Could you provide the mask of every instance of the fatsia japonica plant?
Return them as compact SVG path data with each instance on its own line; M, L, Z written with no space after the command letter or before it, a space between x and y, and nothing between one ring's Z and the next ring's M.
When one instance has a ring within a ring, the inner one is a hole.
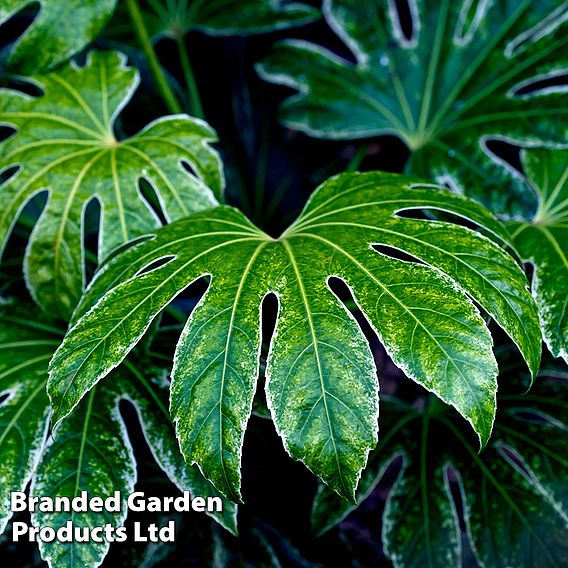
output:
M219 207L169 225L105 265L91 284L75 315L86 314L74 324L52 360L48 388L56 423L68 415L88 391L122 361L164 307L197 278L210 276L209 288L188 320L177 345L172 376L171 409L182 451L189 463L197 463L206 477L231 500L240 501L240 453L256 386L260 345L260 305L269 292L278 296L279 312L267 362L266 395L274 422L290 455L302 461L343 497L352 498L368 453L377 441L378 385L372 356L356 323L328 286L329 277L340 277L353 291L355 300L373 326L392 359L407 375L453 406L471 423L483 447L489 439L495 414L496 369L490 334L472 298L511 335L534 372L540 360L540 335L534 303L526 287L526 278L516 262L495 242L467 228L446 222L403 218L400 213L418 208L449 211L492 231L496 240L507 237L500 225L475 202L398 175L369 173L339 175L319 187L296 222L276 239L264 234L233 208ZM413 255L411 261L392 258L392 249Z
M389 430L372 454L361 481L359 501L370 500L393 465L398 462L399 470L383 514L383 539L386 553L396 566L439 566L445 563L455 566L467 561L467 549L471 550L480 566L562 566L568 558L566 543L566 512L567 438L566 433L567 409L567 377L565 369L547 365L529 395L522 393L528 385L518 367L506 374L510 384L500 398L500 408L490 446L481 455L448 418L444 408L431 398L420 411L394 398L387 398L382 405L382 420ZM356 508L322 485L315 499L312 517L314 531L319 534L327 532L349 515ZM466 540L461 543L460 516L467 525ZM438 437L444 438L444 445L433 442Z
M0 196L1 223L0 242L5 243L18 211L40 188L49 190L48 206L31 238L25 261L28 284L36 301L47 311L64 319L70 317L85 284L82 256L82 221L85 205L95 198L101 205L101 222L98 251L100 259L106 257L113 248L158 226L161 222L138 189L138 180L143 178L153 186L167 219L180 218L194 211L214 205L222 190L223 180L217 153L207 144L216 138L209 126L185 116L173 116L155 121L136 135L124 140L116 140L113 124L119 110L127 102L138 82L137 70L125 67L123 58L117 52L90 53L84 67L70 66L41 78L37 84L44 94L37 99L16 91L6 91L0 95L2 102L1 120L18 131L2 145L1 168L19 168L3 186ZM194 170L192 174L184 168L184 163Z
M568 299L567 281L568 261L568 151L531 150L523 151L522 160L527 175L526 184L535 195L538 204L534 215L521 221L510 221L510 230L516 246L523 259L534 265L533 293L538 303L544 338L552 354L557 357L561 356L568 362L568 320L566 316Z
M176 544L40 539L39 554L51 567L165 565L370 566L562 566L568 559L566 369L568 342L568 166L566 100L568 3L555 0L540 2L324 1L323 6L273 0L92 0L84 2L0 0L0 166L0 515L1 545L14 538L16 524L56 530L66 526L123 528L176 519ZM12 511L11 493L24 491L47 498L120 495L120 511ZM161 496L180 495L218 499L223 508L203 514L128 511L128 496L136 490ZM4 549L14 566L38 562L33 544L19 542ZM299 89L283 103L278 124L279 94L266 80ZM233 112L242 148L227 129L227 105ZM410 151L407 158L386 135L399 137ZM292 162L289 148L303 149L305 160ZM274 43L276 34L302 37ZM237 60L244 74L226 71Z
M33 310L29 304L4 301L0 307L0 339L2 388L5 398L0 407L2 434L0 449L2 480L0 510L0 528L4 528L10 517L10 492L23 490L31 480L31 492L36 495L61 495L74 496L85 490L92 494L110 495L119 490L124 500L133 490L136 479L136 463L124 424L118 409L120 400L128 400L135 406L152 453L160 466L179 488L200 495L218 495L213 487L205 481L197 469L188 467L177 450L167 407L167 371L151 361L147 354L149 343L141 350L138 356L114 374L107 386L92 390L73 415L54 436L47 437L50 407L45 389L48 363L64 332L46 319L29 319ZM42 543L42 555L52 566L97 565L104 558L110 543L106 541L86 548L78 543ZM108 513L92 513L81 518L82 525L94 527L110 522L118 527L125 521L125 507L108 518ZM69 518L67 514L35 511L31 520L38 525L63 526ZM236 510L229 504L216 520L230 530L236 532Z
M282 113L284 122L313 136L335 139L353 139L388 134L400 137L412 153L406 169L444 182L457 190L481 199L498 213L523 211L526 206L524 186L518 172L504 161L492 142L506 141L524 145L559 146L566 143L568 132L565 77L568 54L568 4L559 0L533 2L529 0L494 2L408 0L409 16L406 20L394 1L324 0L323 10L328 24L350 51L342 57L314 43L295 40L283 41L259 67L261 74L269 80L291 86L300 92L284 102Z

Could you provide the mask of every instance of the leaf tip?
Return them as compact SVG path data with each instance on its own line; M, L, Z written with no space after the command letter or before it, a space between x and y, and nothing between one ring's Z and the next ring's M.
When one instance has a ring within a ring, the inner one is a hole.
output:
M490 440L492 434L493 426L495 415L494 415L489 427L484 428L479 430L474 426L479 442L479 447L478 454L480 454L487 446Z
M339 489L339 488L334 489L339 496L346 500L353 505L357 505L358 503L355 490L356 488L353 484L348 487L344 485Z

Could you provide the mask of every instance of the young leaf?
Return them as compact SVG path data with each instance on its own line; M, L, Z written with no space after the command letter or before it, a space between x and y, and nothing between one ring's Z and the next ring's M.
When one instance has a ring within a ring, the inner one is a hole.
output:
M461 491L470 542L480 566L520 566L534 568L563 566L568 558L567 540L568 500L568 427L568 381L541 377L529 395L507 395L500 399L500 409L495 422L495 431L488 448L480 456L444 413L421 416L409 407L405 413L389 411L391 403L383 400L383 418L395 434L381 442L371 454L361 482L369 489L359 497L358 503L362 502L381 479L387 466L396 456L403 456L403 465L386 503L383 519L383 546L396 567L459 566L462 561L460 530L456 503L449 485L450 474ZM355 507L322 486L315 500L312 518L315 530L321 535L346 517ZM444 439L443 446L434 441Z
M39 13L12 49L9 58L10 68L23 74L28 74L46 70L64 61L82 49L97 36L115 8L116 0L39 0ZM0 4L0 25L22 9L34 4L34 0L3 0Z
M194 29L217 35L242 35L282 29L307 23L319 17L319 11L307 5L298 2L290 3L279 0L241 0L236 10L233 0L192 0L188 4L187 0L175 0L165 3L159 3L151 1L141 2L141 10L152 38L169 37L175 39L188 33ZM124 30L119 17L116 25L110 24L108 32L111 37L124 36ZM119 4L118 11L124 10L124 4ZM127 33L131 33L129 28Z
M552 354L556 357L562 356L568 362L568 151L529 150L522 153L523 167L530 186L537 196L538 207L535 217L529 222L511 222L511 231L514 237L514 243L523 259L534 264L534 273L532 285L533 293L539 307L541 323L545 340Z
M172 375L171 409L183 453L189 463L198 463L205 476L229 498L240 500L240 452L255 390L260 346L260 305L265 295L273 291L279 299L279 316L267 362L267 399L276 426L290 455L300 460L340 494L351 499L369 449L376 445L378 388L373 359L360 328L326 283L332 275L346 281L395 363L412 378L455 407L473 426L483 446L489 438L495 410L496 370L491 337L472 299L481 305L514 339L534 372L538 368L541 336L534 304L521 268L494 242L469 229L451 223L403 218L396 213L421 208L450 211L495 232L495 238L506 238L502 227L479 205L447 191L435 190L407 177L374 172L366 174L344 174L328 180L313 195L298 220L276 240L258 230L239 212L226 206L200 213L161 229L147 241L112 259L99 273L76 312L77 317L93 306L72 328L51 362L48 390L58 422L70 412L87 392L124 359L162 309L194 280L210 274L210 288L191 315L178 343ZM407 262L373 250L373 243L409 253L417 262Z
M137 410L145 437L158 464L177 487L199 496L219 495L195 467L188 467L181 457L167 409L167 384L162 372L142 360L127 361L125 367L114 373L111 379L91 392L68 420L46 439L50 407L45 390L48 362L62 337L61 331L31 317L33 306L0 305L0 426L0 473L5 481L0 491L0 531L4 529L11 515L10 498L11 491L23 491L32 479L31 495L75 497L86 489L93 496L108 496L118 489L125 498L133 489L136 476L136 467L129 440L118 406L121 400L129 400ZM108 542L84 544L54 542L41 544L42 556L53 566L98 566L108 551ZM59 527L71 520L78 526L121 525L126 517L125 502L119 514L95 513L76 515L65 513L33 513L32 520L37 525ZM236 534L236 507L225 501L223 512L212 515L219 523Z
M218 155L208 144L216 139L214 132L203 122L184 115L167 117L154 121L132 138L117 141L114 131L114 123L120 110L130 99L139 81L137 70L126 67L123 55L115 52L94 52L89 55L86 65L80 69L73 64L37 79L45 94L35 99L17 91L0 90L0 122L16 129L16 133L0 145L0 171L16 166L17 170L0 187L0 246L4 246L18 214L31 197L44 189L50 193L47 205L32 235L25 262L27 282L33 296L45 311L67 320L80 297L85 280L82 253L82 224L86 204L93 199L99 200L102 209L99 239L99 259L103 258L114 248L135 236L151 231L161 223L140 192L137 184L144 178L152 185L167 219L177 219L197 210L215 205L221 194L224 182ZM191 166L193 173L186 171L184 164Z
M447 183L475 197L484 198L500 212L523 196L522 178L511 168L500 168L502 161L488 148L487 141L493 139L520 141L550 145L567 142L568 130L561 120L568 112L565 84L555 85L545 81L565 75L568 55L568 2L556 1L507 0L499 3L443 0L438 3L410 0L412 36L406 37L394 2L346 0L324 0L324 12L327 22L351 51L356 61L352 63L314 44L294 40L282 42L259 69L266 79L298 89L299 93L284 102L282 115L287 125L321 138L346 139L392 134L401 138L412 151L409 170Z

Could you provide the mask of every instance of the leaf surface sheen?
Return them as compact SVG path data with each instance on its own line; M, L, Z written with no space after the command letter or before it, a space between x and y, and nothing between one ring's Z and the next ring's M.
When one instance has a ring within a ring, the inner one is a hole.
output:
M514 237L514 243L522 258L534 265L532 291L538 305L544 338L552 354L556 357L562 357L568 362L568 152L560 150L534 150L525 150L522 154L523 167L527 177L527 184L537 196L538 206L535 216L531 220L510 222L511 232Z
M36 80L45 93L36 99L16 91L0 90L0 123L16 128L16 133L0 144L0 170L19 168L0 187L0 244L3 248L20 211L33 196L44 189L50 193L47 205L32 234L25 261L26 281L34 298L46 312L67 320L79 300L85 283L82 237L85 206L95 198L101 206L98 255L100 261L119 245L160 225L159 220L138 189L139 180L145 179L154 187L166 219L173 220L195 211L215 205L222 192L224 181L218 154L208 145L216 139L215 134L204 122L182 115L165 117L151 123L135 136L122 140L115 139L114 125L119 112L129 100L139 81L137 70L125 66L124 56L116 52L92 52L83 68L71 64ZM187 163L194 173L185 170L183 163Z
M274 422L290 455L299 459L341 495L351 499L367 455L377 440L378 386L374 362L368 345L354 318L326 284L332 275L345 281L395 363L410 377L456 408L472 424L483 446L490 436L495 409L496 371L491 335L467 292L514 338L533 371L539 367L540 333L535 307L521 269L497 243L469 229L450 223L402 218L395 213L412 208L447 210L483 226L500 242L507 236L503 229L480 205L453 194L424 186L412 178L390 174L372 173L338 175L318 188L297 221L276 240L259 231L239 212L226 206L199 213L159 230L154 237L110 261L99 273L75 314L75 323L53 359L48 390L58 421L67 416L87 391L122 361L161 310L192 282L205 275L211 278L209 289L190 316L178 343L172 372L171 409L183 453L190 464L196 462L215 487L235 501L240 500L240 462L243 439L255 391L260 351L260 306L265 295L273 291L280 301L276 329L268 355L266 393ZM407 262L374 251L371 244L384 244L408 252L421 261ZM160 258L167 261L156 269L145 270Z
M10 51L9 60L10 69L25 74L44 71L61 63L82 49L98 35L115 8L116 0L36 0L39 4L39 13ZM2 0L0 7L0 25L17 13L27 7L34 4L34 0Z
M480 566L525 566L529 568L561 568L568 558L567 535L568 476L567 378L553 371L550 377L541 376L528 395L507 395L501 399L492 439L486 451L480 454L445 414L425 416L395 400L383 401L384 419L391 432L370 455L369 464L362 477L357 503L362 503L382 479L390 463L399 457L403 463L387 500L383 516L383 544L387 555L397 567L435 567L443 565L460 566L466 557L462 556L461 533L456 501L449 484L451 476L462 499L468 540ZM322 484L315 499L312 515L313 528L319 536L341 522L356 506L340 498ZM446 440L443 445L428 441L428 425L434 438Z
M167 409L168 382L164 371L135 356L112 375L107 382L91 390L69 419L47 437L51 407L46 392L48 362L61 340L63 332L43 318L32 317L34 305L4 301L0 306L0 476L2 480L0 495L0 533L4 530L11 516L10 497L12 491L24 491L31 480L30 494L37 496L63 496L71 498L78 496L83 489L91 496L107 497L119 490L122 495L121 512L51 513L37 511L32 514L32 522L37 526L51 526L57 529L70 520L77 526L91 528L109 523L115 527L123 525L127 513L126 498L133 491L136 478L136 464L127 431L119 409L120 400L128 400L137 411L145 438L159 466L179 489L201 496L219 496L215 489L200 473L197 467L188 467L181 456ZM42 558L52 566L73 568L100 565L108 551L109 543L91 541L89 547L77 542L65 543L40 543ZM230 531L236 533L236 507L225 500L222 512L212 513L215 520Z
M568 2L563 0L483 2L409 0L412 33L407 37L401 26L394 1L324 0L324 12L327 22L352 53L355 63L312 43L295 40L282 41L259 67L260 74L270 81L293 87L300 92L284 101L281 114L286 125L320 138L352 139L391 134L400 137L412 151L408 171L437 180L481 200L499 213L518 213L532 206L521 175L502 160L487 144L488 139L531 145L555 146L568 144L566 85L546 83L567 73L568 47Z

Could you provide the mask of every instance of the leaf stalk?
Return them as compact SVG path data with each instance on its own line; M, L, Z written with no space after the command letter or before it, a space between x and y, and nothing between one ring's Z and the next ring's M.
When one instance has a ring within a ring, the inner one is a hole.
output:
M179 56L182 67L185 82L189 97L190 113L194 116L201 119L205 119L205 115L196 82L193 70L187 51L183 35L176 36L176 41L178 48Z
M126 0L128 10L132 20L136 34L146 57L157 88L169 111L174 114L180 114L182 109L171 87L168 82L163 69L160 63L147 31L144 21L136 0Z

